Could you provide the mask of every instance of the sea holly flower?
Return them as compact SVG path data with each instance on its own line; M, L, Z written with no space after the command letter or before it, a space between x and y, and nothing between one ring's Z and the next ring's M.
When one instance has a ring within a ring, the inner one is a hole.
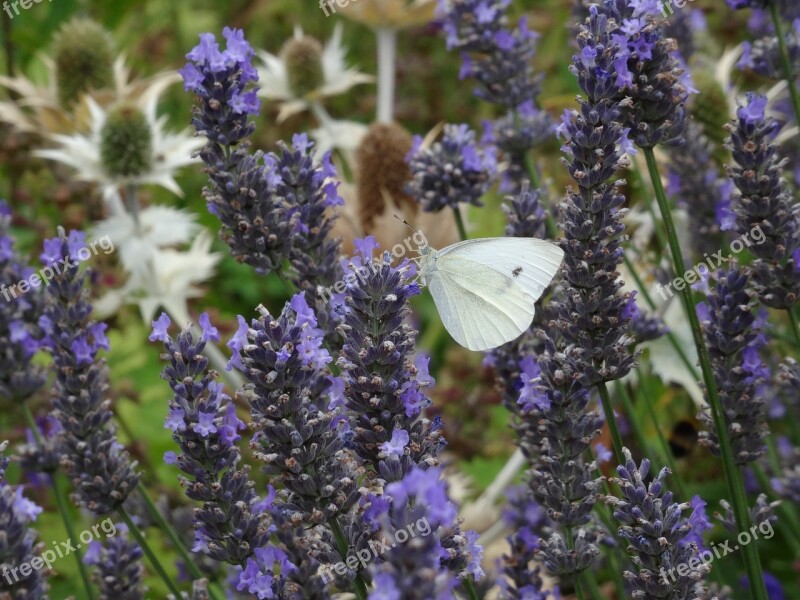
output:
M199 161L192 154L202 146L202 141L183 133L173 133L166 130L166 119L157 117L157 106L160 95L166 86L157 81L143 94L131 101L104 108L89 96L86 100L90 116L90 129L89 133L55 134L51 136L55 148L36 151L37 156L65 164L75 170L77 179L94 183L100 186L104 199L119 212L119 190L127 186L158 185L181 197L183 192L175 180L175 174L182 167Z
M181 453L172 455L168 462L177 465L184 474L179 477L188 497L203 504L193 512L196 537L194 551L203 553L216 560L239 566L254 556L255 550L265 545L269 537L267 515L256 512L254 505L257 499L247 466L240 465L241 455L236 443L245 425L236 415L234 403L223 391L203 352L206 342L219 340L219 335L204 312L199 319L203 334L196 340L189 326L174 341L168 332L169 318L164 313L154 322L151 340L161 340L166 348L162 358L170 362L161 373L169 383L174 395L165 425L172 433L173 440L180 446Z
M258 56L262 64L259 69L259 79L264 83L258 95L264 98L278 101L280 108L278 120L280 122L293 115L308 109L316 102L324 98L339 95L358 85L372 82L374 78L347 66L345 61L346 51L342 43L342 23L337 23L331 38L324 48L314 39L304 34L301 28L297 27L292 38L287 40L278 56L265 51L259 51Z

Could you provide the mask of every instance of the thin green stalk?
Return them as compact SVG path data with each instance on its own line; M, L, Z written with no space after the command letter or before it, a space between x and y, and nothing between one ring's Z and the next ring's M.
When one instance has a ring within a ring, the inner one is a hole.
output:
M679 356L682 362L687 368L696 380L700 380L700 376L694 365L692 365L685 351L678 341L673 332L668 330L665 334L673 347ZM623 258L628 269L651 310L656 310L656 306L653 300L644 284L627 255L623 253Z
M593 600L604 600L600 593L600 591L592 571L586 570L581 573L582 579L589 596Z
M737 526L740 531L749 531L751 523L746 493L740 470L735 462L723 410L718 395L708 351L696 312L690 289L684 285L680 290L697 349L709 404L716 432L727 485ZM675 272L678 276L686 272L682 254L664 189L661 181L653 148L643 148L648 169L666 231ZM755 544L747 544L742 547L745 565L750 583L750 595L755 600L768 600L761 563Z
M333 518L328 522L335 539L339 553L343 561L346 561L348 554L348 544L337 518ZM358 600L367 600L368 593L366 584L361 574L357 572L354 584L354 591Z
M790 58L786 42L785 33L781 17L778 12L777 2L770 0L769 6L778 41L782 65L793 107L797 124L800 125L800 98L796 87Z
M168 576L161 563L147 542L139 528L133 521L129 513L123 506L119 506L117 510L119 514L128 527L129 531L134 537L142 549L149 562L157 574L164 582L172 594L178 599L182 597L180 591L173 580Z
M463 580L463 586L465 589L470 600L479 600L479 596L473 582L472 575Z
M65 499L67 494L62 487L60 479L57 473L51 473L49 477L60 515L64 523L70 541L75 549L74 554L82 582L89 600L95 600L94 589L80 549L80 544ZM27 402L21 402L22 409L24 417L35 439L37 445L42 447L44 443L33 415Z
M197 579L201 579L206 577L197 566L194 560L172 526L166 520L154 503L141 480L138 485L138 490L150 515L161 530L165 533L180 556L193 578ZM208 593L215 600L222 600L223 596L219 595L218 591L209 586Z
M623 443L611 402L609 393L607 388L605 382L601 382L597 387L600 397L606 422L608 425L611 436L614 453L617 464L621 465L625 465L625 459L622 451L623 447Z
M791 308L787 308L786 311L788 315L792 330L794 335L795 341L797 348L800 348L800 325L798 325L798 321L796 316Z
M661 227L661 221L657 218L652 201L649 195L649 191L646 186L638 164L633 161L632 171L641 190L646 208L651 217L655 234L658 242L659 250L667 250L668 244L665 235Z
M456 223L460 238L463 241L468 239L463 219L460 211L457 207L453 207L453 211Z

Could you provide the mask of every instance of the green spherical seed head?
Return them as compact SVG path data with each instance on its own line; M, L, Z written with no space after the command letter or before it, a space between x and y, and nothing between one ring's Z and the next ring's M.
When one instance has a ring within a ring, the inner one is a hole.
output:
M298 38L293 37L286 42L281 53L286 66L290 89L296 96L301 97L321 87L324 83L324 74L322 62L322 46L318 41L308 36Z
M714 157L718 163L725 160L726 154L723 143L728 134L725 127L730 118L728 107L728 98L723 88L711 72L699 69L693 74L695 87L701 92L692 97L691 106L691 111L694 117L701 125L704 133L714 144L715 148Z
M101 131L101 145L100 149L102 162L108 173L113 176L120 177L130 177L139 175L147 171L152 163L152 132L145 116L140 109L127 105L122 105L111 110Z
M109 33L93 20L82 18L75 18L66 23L55 36L52 47L56 68L56 83L59 100L64 107L68 107L84 93L90 90L113 87L113 64L115 55L113 41Z

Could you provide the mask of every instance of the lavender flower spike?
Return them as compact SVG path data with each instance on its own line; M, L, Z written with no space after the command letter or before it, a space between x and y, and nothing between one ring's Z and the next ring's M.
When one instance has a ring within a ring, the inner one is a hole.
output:
M52 355L56 377L53 396L54 415L60 422L63 455L61 461L73 483L77 503L98 515L107 514L120 507L139 481L136 467L123 447L117 442L109 400L103 398L107 389L105 362L96 358L99 349L109 349L105 324L91 320L92 305L88 301L88 290L84 289L87 273L76 268L62 270L51 281L46 290L46 305L40 324L45 335L43 345ZM74 230L67 236L61 228L58 237L45 241L41 257L46 267L67 256L76 264L81 263L77 252L85 246L83 233Z
M14 402L24 401L41 388L45 381L43 369L33 363L33 357L39 346L37 339L41 336L38 321L42 308L42 297L40 289L31 289L23 295L16 284L30 276L33 272L22 261L13 248L14 242L9 230L11 219L11 212L5 201L0 201L0 292L4 297L0 302L0 346L2 353L0 363L0 398Z
M346 266L347 306L339 331L345 339L338 362L344 384L344 400L351 416L352 444L358 456L382 478L388 482L400 480L415 465L425 468L438 465L437 457L443 445L439 424L421 417L421 411L431 403L423 389L432 382L427 373L427 360L413 359L415 332L404 321L408 308L408 299L419 293L419 287L412 279L415 273L415 264L405 261L398 267L392 266L389 254L373 259L377 244L371 236L355 242L358 253ZM395 448L395 433L402 429L409 437L401 452L392 450L384 444L390 443Z
M103 543L96 541L92 542L83 559L85 563L94 566L96 570L96 581L100 594L100 600L144 600L143 574L142 561L143 553L138 544L129 540L123 533L107 540ZM122 529L122 524L116 526Z
M629 542L628 550L637 571L625 571L624 575L632 588L631 597L637 600L705 600L706 592L703 582L711 567L700 559L697 546L693 543L687 544L682 542L691 530L691 525L682 518L682 514L690 505L674 503L671 492L666 490L664 483L669 471L666 467L648 484L646 483L651 463L645 458L638 467L634 462L628 449L623 448L626 463L617 467L618 477L610 479L621 488L623 499L608 497L607 501L613 508L613 515L623 525L619 528L618 535ZM700 563L685 574L685 566Z
M23 496L21 487L14 489L5 481L5 473L10 460L2 455L8 446L8 442L1 442L0 447L0 598L47 600L48 587L43 571L34 569L26 577L19 574L19 567L24 564L29 564L34 557L38 557L42 549L36 542L36 533L27 526L30 522L35 520L42 510Z
M752 294L747 288L749 279L735 264L730 270L717 272L716 286L707 297L707 304L698 305L699 318L703 326L720 399L724 412L735 460L741 466L756 460L766 452L765 439L769 433L766 417L766 401L758 390L768 376L759 357L759 351L765 343L765 339L754 325ZM699 417L707 426L707 431L701 432L701 443L709 447L713 453L719 455L718 440L711 415L705 410Z
M150 340L162 340L166 351L161 357L169 361L161 376L168 381L174 394L166 424L182 451L178 456L169 452L165 460L178 466L185 475L180 479L188 497L203 504L194 512L195 544L193 551L205 554L215 560L241 566L268 540L269 533L266 515L259 515L253 506L257 499L247 466L240 466L241 454L236 444L245 425L236 415L235 406L216 380L217 374L208 368L208 359L202 354L206 343L219 340L219 335L204 313L200 318L202 337L195 341L190 327L185 328L174 341L168 334L169 318L163 313L154 325Z
M758 227L765 238L762 243L750 245L750 250L757 258L751 266L754 287L762 303L772 308L789 309L796 303L800 292L800 224L797 210L782 173L786 161L780 159L774 140L780 124L765 115L767 101L766 97L750 93L737 111L737 117L728 127L731 134L728 143L732 151L735 164L728 170L738 191L732 202L739 234L749 234Z

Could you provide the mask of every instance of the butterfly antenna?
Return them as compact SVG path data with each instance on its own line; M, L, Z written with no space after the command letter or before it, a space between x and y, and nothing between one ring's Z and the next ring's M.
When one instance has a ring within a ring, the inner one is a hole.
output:
M396 219L400 221L416 233L419 231L416 229L408 223L406 219L402 218L395 213L393 215Z

